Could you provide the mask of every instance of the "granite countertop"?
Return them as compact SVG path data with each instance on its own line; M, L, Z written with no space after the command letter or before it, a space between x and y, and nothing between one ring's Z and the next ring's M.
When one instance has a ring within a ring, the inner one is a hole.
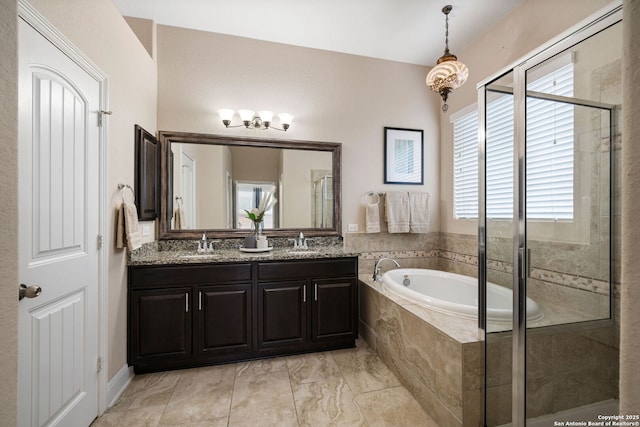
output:
M244 252L240 250L240 244L224 244L210 252L197 252L197 243L186 244L148 244L130 254L128 260L128 266L191 264L244 262L274 260L289 260L335 258L359 256L357 253L343 251L343 246L334 244L328 245L314 245L305 250L295 250L289 246L274 245L271 250L263 252Z

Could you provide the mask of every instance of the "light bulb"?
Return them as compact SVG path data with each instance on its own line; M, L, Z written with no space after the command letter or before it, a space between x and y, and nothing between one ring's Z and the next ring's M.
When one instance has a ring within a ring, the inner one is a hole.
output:
M259 111L259 116L263 122L272 122L273 115L274 113L270 111L266 110L262 110L264 111Z
M242 121L245 122L251 122L254 116L254 111L247 109L242 109L238 111L238 112Z
M224 125L227 127L231 124L231 121L235 113L235 111L230 109L220 109L217 111Z
M293 117L291 114L287 113L280 113L279 116L280 121L283 126L286 125L290 125L293 119Z

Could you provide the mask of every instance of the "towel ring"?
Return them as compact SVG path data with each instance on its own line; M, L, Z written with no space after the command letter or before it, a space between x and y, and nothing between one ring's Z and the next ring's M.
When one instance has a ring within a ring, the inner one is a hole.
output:
M370 192L365 195L365 203L369 205L376 205L379 203L380 199L380 195L376 193ZM369 199L370 197L374 197L375 195L375 201L370 202Z
M177 206L180 208L183 207L183 198L180 196L176 196L175 198Z
M121 193L122 201L125 202L125 190L127 189L131 190L132 200L135 204L135 193L133 187L128 184L120 183L118 183L118 189L119 189Z

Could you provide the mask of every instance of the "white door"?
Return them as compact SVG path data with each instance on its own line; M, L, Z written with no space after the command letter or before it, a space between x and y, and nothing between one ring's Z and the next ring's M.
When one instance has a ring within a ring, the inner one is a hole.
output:
M181 189L183 200L183 204L185 211L185 224L184 228L188 229L192 229L196 228L196 219L195 178L195 174L196 160L182 150L181 171Z
M100 146L98 120L100 84L20 18L19 27L19 273L20 283L42 287L42 295L32 299L24 298L19 303L19 426L59 425L80 427L89 425L98 413L98 326L99 251L98 247Z

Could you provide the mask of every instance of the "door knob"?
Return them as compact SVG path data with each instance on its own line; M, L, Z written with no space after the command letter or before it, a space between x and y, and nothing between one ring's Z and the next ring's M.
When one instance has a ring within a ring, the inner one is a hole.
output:
M41 294L42 290L41 286L33 285L28 286L23 284L20 284L19 293L19 300L21 300L26 297L27 298L33 298L37 297Z

